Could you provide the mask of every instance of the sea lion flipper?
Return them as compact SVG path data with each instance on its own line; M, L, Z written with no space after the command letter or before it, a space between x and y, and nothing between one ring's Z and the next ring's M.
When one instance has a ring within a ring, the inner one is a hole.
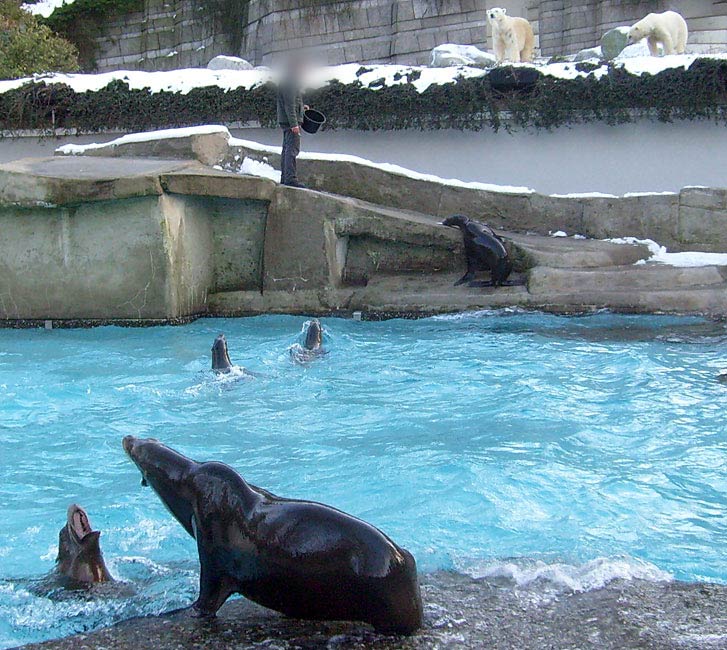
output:
M200 577L199 584L200 586L198 598L193 605L194 614L199 617L214 617L219 609L234 591L230 586L230 581L226 579L225 575L215 570L210 566L210 562L207 557L207 554L198 543L198 548L200 560Z
M468 271L464 276L454 283L454 286L458 286L467 283L471 281L475 274L472 272Z

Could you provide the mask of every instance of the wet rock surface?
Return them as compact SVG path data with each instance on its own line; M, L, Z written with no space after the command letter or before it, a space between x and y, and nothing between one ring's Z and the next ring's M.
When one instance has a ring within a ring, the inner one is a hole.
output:
M616 581L603 588L585 592L559 592L537 582L521 588L492 579L475 579L457 574L438 573L422 577L422 588L425 604L425 627L411 638L386 637L375 634L366 626L344 623L305 622L287 619L244 600L229 601L215 620L194 619L186 609L162 616L135 619L92 633L24 647L57 650L96 648L119 650L143 648L169 649L208 648L298 650L329 649L402 650L472 648L514 649L573 649L596 648L603 650L653 649L660 650L727 648L727 586L674 582Z

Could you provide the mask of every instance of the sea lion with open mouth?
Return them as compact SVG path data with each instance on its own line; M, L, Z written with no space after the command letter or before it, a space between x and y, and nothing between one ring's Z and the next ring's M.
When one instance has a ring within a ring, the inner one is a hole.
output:
M59 531L59 546L56 571L62 576L80 585L88 585L98 583L112 582L113 580L105 564L101 550L99 540L101 533L93 530L86 512L82 507L72 503L68 508L66 525Z

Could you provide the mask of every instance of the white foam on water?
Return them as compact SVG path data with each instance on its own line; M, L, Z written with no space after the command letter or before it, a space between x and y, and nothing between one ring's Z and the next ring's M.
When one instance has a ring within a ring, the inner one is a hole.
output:
M505 307L497 309L487 309L466 311L449 314L441 314L432 316L430 320L443 321L456 321L477 318L484 318L496 316L509 315L522 313L526 313L529 311L521 307Z
M626 556L611 558L600 557L583 564L576 565L559 562L547 563L540 560L535 561L521 560L502 561L480 564L465 568L462 572L475 578L502 579L508 580L518 587L530 587L536 584L543 584L557 591L584 592L603 588L614 580L632 580L636 579L661 582L674 580L672 576L649 562Z
M141 519L132 525L112 531L117 540L118 546L124 551L149 552L160 548L161 544L171 536L178 536L180 529L176 522L161 523L152 519Z

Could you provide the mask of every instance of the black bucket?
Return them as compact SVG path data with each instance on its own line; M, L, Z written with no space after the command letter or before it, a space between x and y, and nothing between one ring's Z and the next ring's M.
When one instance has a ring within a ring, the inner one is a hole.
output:
M314 109L309 109L304 112L304 116L302 124L302 129L309 134L315 134L326 121L326 118L324 114Z

